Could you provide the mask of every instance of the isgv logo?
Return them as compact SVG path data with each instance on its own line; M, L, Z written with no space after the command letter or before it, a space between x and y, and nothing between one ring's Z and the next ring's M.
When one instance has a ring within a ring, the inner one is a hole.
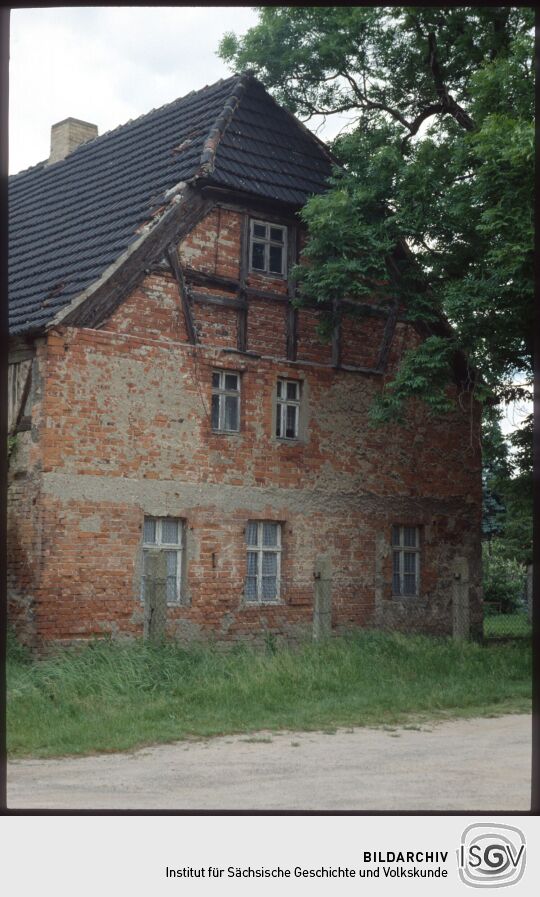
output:
M525 836L518 828L501 824L492 823L490 824L473 824L464 829L458 854L458 865L460 878L467 885L474 887L503 887L515 884L521 879L524 873L526 860L526 847Z

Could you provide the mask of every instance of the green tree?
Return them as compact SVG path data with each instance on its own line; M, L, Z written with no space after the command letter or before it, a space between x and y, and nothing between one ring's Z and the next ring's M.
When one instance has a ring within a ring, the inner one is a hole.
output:
M523 605L526 580L526 569L517 559L507 556L504 550L504 541L497 540L493 543L489 543L483 557L484 565L484 600L488 605L488 611L494 613L515 613Z
M512 466L509 455L509 446L502 432L500 421L502 417L501 411L489 405L485 410L482 422L482 437L483 459L482 481L483 503L482 528L483 538L489 542L504 532L506 509L500 490L501 484L505 483L512 474Z
M509 401L528 395L532 350L532 282L533 110L532 9L504 7L425 8L421 7L264 7L259 10L259 23L240 38L228 33L221 42L219 54L237 70L251 69L287 108L304 118L346 112L355 119L346 132L332 143L338 162L328 194L311 198L302 213L309 235L303 258L310 263L297 271L301 295L324 301L389 292L406 307L409 319L424 322L427 338L418 349L406 356L392 383L388 384L374 412L375 419L395 418L407 396L420 395L435 413L447 408L446 387L455 350L461 348L481 375L474 388L480 401L489 393ZM453 332L438 327L442 311L453 326Z
M531 413L525 420L520 428L514 431L509 440L513 448L512 457L513 465L511 477L499 476L494 482L494 488L500 493L506 509L502 539L504 555L508 558L515 558L525 565L532 564L532 547L533 527L532 523L533 501L533 477L532 462L533 418Z
M492 547L500 562L517 561L522 567L532 563L532 415L528 416L521 427L506 440L502 433L500 423L502 415L498 408L487 408L484 414L482 434L483 456L483 537L494 542L486 554L492 553Z

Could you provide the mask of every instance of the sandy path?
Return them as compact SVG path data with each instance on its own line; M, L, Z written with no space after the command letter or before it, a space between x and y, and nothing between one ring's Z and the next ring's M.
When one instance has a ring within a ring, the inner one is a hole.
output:
M286 732L222 737L196 742L180 742L119 754L52 760L27 760L8 763L8 807L13 808L144 809L383 810L525 810L529 808L531 753L531 721L528 715L512 715L496 718L479 718L422 724L421 729L339 729L335 734Z

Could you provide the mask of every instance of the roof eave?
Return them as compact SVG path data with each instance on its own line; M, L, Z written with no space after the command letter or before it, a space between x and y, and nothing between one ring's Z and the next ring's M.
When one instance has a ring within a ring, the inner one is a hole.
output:
M43 330L47 332L61 325L95 326L116 308L141 277L142 272L161 256L171 241L182 239L212 208L212 202L201 196L194 183L185 182L183 186L179 185L166 210L152 222L146 225L145 229L111 265L90 285L44 325Z

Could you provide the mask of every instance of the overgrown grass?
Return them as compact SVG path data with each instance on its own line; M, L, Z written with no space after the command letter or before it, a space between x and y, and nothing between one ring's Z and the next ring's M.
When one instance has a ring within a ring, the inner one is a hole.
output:
M517 613L513 614L507 614L487 615L484 619L484 637L489 638L516 637L531 636L532 632L532 627L526 614L522 613Z
M376 632L363 632L354 636L306 646L293 650L272 647L263 653L244 647L227 651L197 646L183 649L170 643L158 648L137 642L127 644L96 642L77 652L70 651L36 662L11 643L8 653L8 749L11 757L34 756L40 757L124 750L145 744L230 733L243 733L266 729L328 729L343 726L393 724L417 718L477 715L530 710L531 652L527 643L484 647L474 644Z

